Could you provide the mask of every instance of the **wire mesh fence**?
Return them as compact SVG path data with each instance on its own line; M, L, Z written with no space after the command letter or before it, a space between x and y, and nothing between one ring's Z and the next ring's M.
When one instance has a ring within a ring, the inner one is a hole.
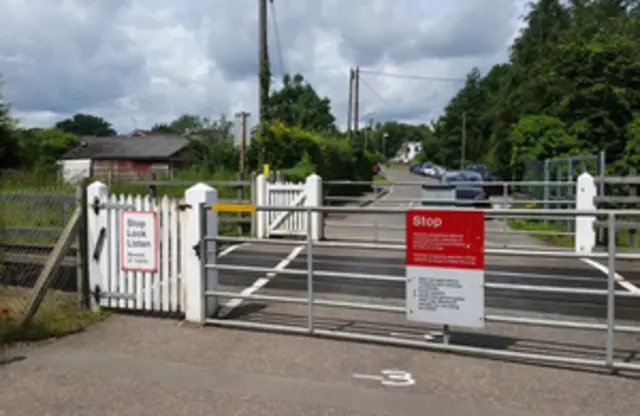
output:
M35 293L34 288L58 240L74 214L77 206L76 197L73 192L42 188L36 191L4 190L0 187L0 344L20 339L41 338L45 330L54 335L69 326L69 317L81 314L76 275L78 264L75 244L65 251L62 262L51 280L51 284L30 326L18 328Z

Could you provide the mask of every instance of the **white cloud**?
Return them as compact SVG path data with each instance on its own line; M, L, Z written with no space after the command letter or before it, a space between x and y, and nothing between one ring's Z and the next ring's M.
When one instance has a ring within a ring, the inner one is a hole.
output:
M14 112L28 125L48 125L57 120L81 111L106 117L122 132L171 119L184 112L213 116L245 110L257 114L257 0L194 0L182 2L165 0L0 0L0 70L3 74L5 99L13 103ZM519 26L518 18L523 10L523 0L434 0L426 3L413 0L275 0L276 18L283 55L280 63L273 22L269 21L270 55L274 74L281 75L282 71L302 73L320 93L331 97L335 114L340 124L346 123L348 68L358 65L379 71L448 78L462 78L474 65L486 69L492 64L506 59L508 46ZM384 77L362 73L361 114L374 113L376 118L427 122L438 114L461 83Z

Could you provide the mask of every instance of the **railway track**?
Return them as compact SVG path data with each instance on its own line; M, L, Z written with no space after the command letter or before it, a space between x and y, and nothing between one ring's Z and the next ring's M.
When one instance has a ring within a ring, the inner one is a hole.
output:
M15 244L0 244L0 248L2 252L1 262L8 264L38 265L39 266L44 264L53 249L54 245L25 243L19 243ZM77 263L76 257L77 253L77 248L71 246L61 264L64 267L75 267Z

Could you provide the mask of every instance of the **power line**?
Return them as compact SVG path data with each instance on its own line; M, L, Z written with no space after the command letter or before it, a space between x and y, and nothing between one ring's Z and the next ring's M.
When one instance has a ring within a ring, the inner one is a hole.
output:
M380 71L365 69L361 69L361 73L376 76L395 78L424 80L444 82L464 82L467 80L463 78L451 78L443 77L425 76L408 74L392 73Z
M360 82L372 93L384 104L390 106L390 105L383 96L376 91L367 81L361 78L360 77Z
M273 0L269 1L271 11L272 21L276 43L277 52L280 66L282 74L283 75L287 73L285 68L284 63L281 44L280 40L279 31L275 8Z

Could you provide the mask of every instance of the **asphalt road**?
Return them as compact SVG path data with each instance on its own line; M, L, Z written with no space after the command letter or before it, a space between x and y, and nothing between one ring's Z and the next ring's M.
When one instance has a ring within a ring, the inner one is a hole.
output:
M375 250L359 250L339 248L317 247L312 250L313 271L318 272L332 272L332 277L318 276L314 277L314 292L320 295L335 295L360 301L364 297L371 301L392 300L399 302L406 296L403 282L390 282L356 279L338 275L352 273L400 277L405 275L404 252L379 249ZM285 247L277 245L244 245L220 259L221 264L233 264L266 268L277 267L283 271L264 277L265 273L220 271L220 284L233 290L252 288L251 292L293 296L306 296L306 277L287 275L286 270L306 271L307 267L307 253L303 243L298 247ZM485 259L485 282L570 288L607 289L607 278L604 272L580 259L559 259L524 256L512 256L508 257L488 255ZM488 308L533 312L541 314L557 314L575 317L602 318L606 317L606 300L604 296L574 295L494 289L486 289L486 304ZM354 224L383 224L403 227L404 215L350 214L327 222L326 235L329 240L362 240L373 241L371 228L348 228ZM487 220L485 245L505 247L529 247L533 250L552 250L540 241L524 234L507 234L504 222ZM618 290L640 291L640 263L618 264L617 271L619 277ZM389 194L375 204L383 206L399 205L394 200L418 199L421 191L415 186L394 186ZM640 298L627 298L619 297L616 302L616 315L618 319L638 319L640 315ZM381 231L375 236L381 240L404 241L404 230ZM395 171L388 174L393 181L417 181L419 177ZM405 206L413 205L406 201Z

